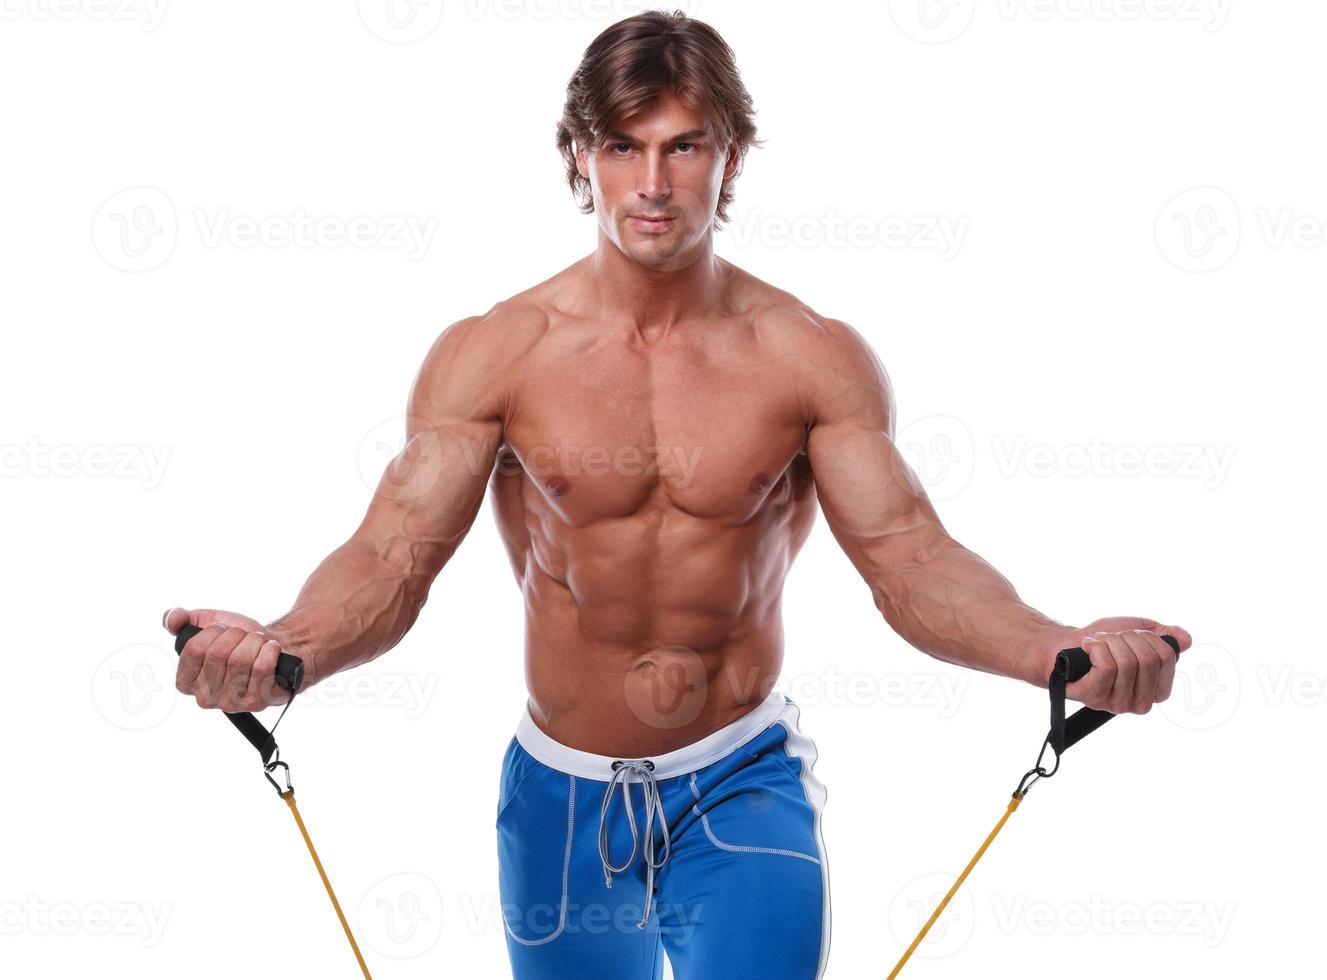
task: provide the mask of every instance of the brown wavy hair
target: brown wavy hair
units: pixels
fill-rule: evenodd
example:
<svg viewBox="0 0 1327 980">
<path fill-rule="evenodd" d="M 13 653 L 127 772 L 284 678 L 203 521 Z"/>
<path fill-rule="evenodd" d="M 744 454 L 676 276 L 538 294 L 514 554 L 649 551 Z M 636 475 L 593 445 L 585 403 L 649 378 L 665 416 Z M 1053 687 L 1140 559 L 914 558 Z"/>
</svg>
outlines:
<svg viewBox="0 0 1327 980">
<path fill-rule="evenodd" d="M 567 97 L 557 129 L 556 144 L 565 164 L 568 183 L 582 213 L 594 212 L 590 183 L 576 168 L 576 149 L 597 150 L 605 136 L 618 122 L 648 108 L 664 91 L 670 91 L 684 104 L 708 118 L 724 151 L 735 141 L 739 150 L 739 163 L 733 178 L 723 180 L 716 210 L 715 229 L 728 219 L 727 209 L 734 196 L 732 184 L 741 171 L 748 148 L 763 143 L 757 139 L 752 98 L 741 81 L 733 51 L 714 28 L 679 11 L 647 11 L 609 26 L 590 44 L 567 86 Z"/>
</svg>

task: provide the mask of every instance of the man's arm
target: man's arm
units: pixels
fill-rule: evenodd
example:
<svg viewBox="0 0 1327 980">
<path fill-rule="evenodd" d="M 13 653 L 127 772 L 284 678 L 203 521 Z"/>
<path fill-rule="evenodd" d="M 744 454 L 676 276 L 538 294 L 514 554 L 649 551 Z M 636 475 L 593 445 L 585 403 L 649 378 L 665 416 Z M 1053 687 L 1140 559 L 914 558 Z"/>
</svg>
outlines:
<svg viewBox="0 0 1327 980">
<path fill-rule="evenodd" d="M 454 322 L 438 337 L 426 357 L 409 394 L 405 448 L 386 468 L 361 524 L 349 539 L 324 559 L 306 581 L 290 611 L 266 626 L 240 615 L 219 610 L 170 610 L 164 624 L 174 634 L 186 623 L 205 628 L 185 646 L 176 687 L 197 697 L 201 706 L 252 711 L 289 697 L 269 681 L 279 651 L 288 652 L 304 659 L 306 688 L 343 669 L 367 662 L 392 648 L 408 631 L 426 601 L 432 583 L 466 535 L 478 511 L 502 441 L 511 358 L 502 326 L 494 314 Z"/>
<path fill-rule="evenodd" d="M 502 438 L 506 394 L 495 323 L 472 317 L 450 325 L 434 343 L 413 384 L 408 401 L 405 447 L 385 470 L 361 524 L 351 537 L 320 564 L 303 586 L 292 609 L 267 627 L 287 651 L 312 657 L 310 683 L 371 660 L 394 647 L 414 624 L 436 577 L 466 536 L 480 507 Z"/>
<path fill-rule="evenodd" d="M 807 450 L 823 512 L 836 539 L 867 583 L 884 618 L 907 642 L 937 659 L 1045 686 L 1058 650 L 1082 645 L 1095 666 L 1088 678 L 1070 686 L 1070 695 L 1096 708 L 1145 713 L 1153 701 L 1168 697 L 1174 670 L 1174 655 L 1153 630 L 1175 634 L 1184 649 L 1191 643 L 1184 631 L 1138 617 L 1112 617 L 1078 628 L 1062 624 L 1022 602 L 1011 583 L 987 562 L 954 539 L 946 531 L 919 481 L 894 445 L 894 401 L 889 379 L 872 349 L 849 325 L 824 319 L 804 352 L 804 409 L 808 425 Z"/>
</svg>

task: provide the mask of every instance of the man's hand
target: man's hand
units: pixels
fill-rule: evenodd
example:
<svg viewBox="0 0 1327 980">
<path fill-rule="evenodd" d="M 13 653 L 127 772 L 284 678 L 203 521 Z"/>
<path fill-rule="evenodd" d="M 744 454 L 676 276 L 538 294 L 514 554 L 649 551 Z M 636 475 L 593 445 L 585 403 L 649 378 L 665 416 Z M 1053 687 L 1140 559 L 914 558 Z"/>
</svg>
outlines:
<svg viewBox="0 0 1327 980">
<path fill-rule="evenodd" d="M 192 694 L 201 708 L 217 708 L 233 713 L 259 710 L 267 706 L 285 704 L 291 695 L 275 683 L 275 671 L 282 645 L 261 623 L 241 614 L 221 610 L 172 608 L 163 615 L 163 626 L 174 636 L 186 625 L 198 627 L 203 631 L 190 639 L 181 653 L 177 670 L 176 686 L 181 693 Z"/>
<path fill-rule="evenodd" d="M 1182 652 L 1192 645 L 1191 636 L 1181 627 L 1163 625 L 1153 620 L 1139 617 L 1110 617 L 1097 620 L 1082 628 L 1065 627 L 1056 631 L 1055 650 L 1049 652 L 1049 660 L 1042 676 L 1042 684 L 1049 677 L 1055 654 L 1062 649 L 1081 647 L 1091 660 L 1092 670 L 1082 679 L 1067 686 L 1066 697 L 1090 707 L 1118 714 L 1126 713 L 1147 714 L 1154 703 L 1165 701 L 1171 694 L 1177 656 L 1160 635 L 1174 636 Z"/>
</svg>

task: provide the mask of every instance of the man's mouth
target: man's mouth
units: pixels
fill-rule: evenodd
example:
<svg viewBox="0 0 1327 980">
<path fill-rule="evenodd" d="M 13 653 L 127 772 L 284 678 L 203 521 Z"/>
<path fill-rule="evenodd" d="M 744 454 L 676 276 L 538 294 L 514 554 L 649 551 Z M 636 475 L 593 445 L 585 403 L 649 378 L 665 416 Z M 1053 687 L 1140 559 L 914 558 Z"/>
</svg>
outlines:
<svg viewBox="0 0 1327 980">
<path fill-rule="evenodd" d="M 628 218 L 638 230 L 650 232 L 658 232 L 668 230 L 676 219 L 667 215 L 633 215 Z"/>
</svg>

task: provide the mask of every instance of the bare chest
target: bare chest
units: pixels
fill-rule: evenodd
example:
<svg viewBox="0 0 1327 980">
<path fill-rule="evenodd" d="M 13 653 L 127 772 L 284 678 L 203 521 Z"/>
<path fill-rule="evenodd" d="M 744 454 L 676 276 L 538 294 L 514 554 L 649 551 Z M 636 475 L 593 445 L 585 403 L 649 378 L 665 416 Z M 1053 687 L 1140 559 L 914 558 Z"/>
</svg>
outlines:
<svg viewBox="0 0 1327 980">
<path fill-rule="evenodd" d="M 797 406 L 795 386 L 785 365 L 739 336 L 676 337 L 646 346 L 624 335 L 588 334 L 550 345 L 521 373 L 507 432 L 508 448 L 532 490 L 572 525 L 635 514 L 654 505 L 669 505 L 694 516 L 737 523 L 748 519 L 772 498 L 793 493 L 798 469 L 792 465 L 804 446 L 805 426 Z"/>
</svg>

